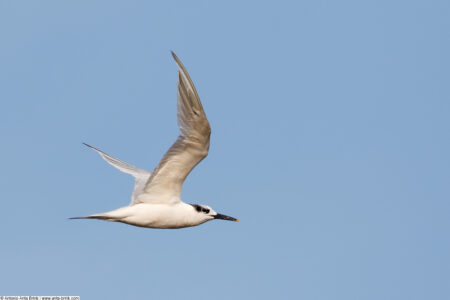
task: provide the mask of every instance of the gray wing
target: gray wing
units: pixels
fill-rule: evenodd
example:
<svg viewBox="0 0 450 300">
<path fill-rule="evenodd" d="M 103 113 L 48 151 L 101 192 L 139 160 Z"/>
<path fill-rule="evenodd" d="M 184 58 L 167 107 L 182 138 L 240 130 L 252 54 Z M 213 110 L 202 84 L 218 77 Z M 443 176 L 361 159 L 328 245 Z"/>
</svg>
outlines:
<svg viewBox="0 0 450 300">
<path fill-rule="evenodd" d="M 181 62 L 176 55 L 172 52 L 172 54 L 179 67 L 178 76 L 178 99 L 177 106 L 178 112 L 177 117 L 180 130 L 180 134 L 176 141 L 163 157 L 159 164 L 152 173 L 146 184 L 144 191 L 138 198 L 138 202 L 161 203 L 176 203 L 180 201 L 181 191 L 184 180 L 195 166 L 208 155 L 211 129 L 195 87 L 189 75 Z"/>
<path fill-rule="evenodd" d="M 151 174 L 150 172 L 137 168 L 118 159 L 111 156 L 97 148 L 84 143 L 83 144 L 94 150 L 99 154 L 100 154 L 103 159 L 116 168 L 125 173 L 132 175 L 135 179 L 135 183 L 131 199 L 130 206 L 136 203 L 138 195 L 140 195 L 144 189 L 145 185 Z"/>
</svg>

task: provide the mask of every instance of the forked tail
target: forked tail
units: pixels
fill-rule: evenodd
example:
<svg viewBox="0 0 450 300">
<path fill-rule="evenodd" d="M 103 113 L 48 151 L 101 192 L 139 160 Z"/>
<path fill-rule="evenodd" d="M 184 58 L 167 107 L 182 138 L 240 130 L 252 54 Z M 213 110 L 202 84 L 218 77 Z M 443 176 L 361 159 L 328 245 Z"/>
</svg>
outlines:
<svg viewBox="0 0 450 300">
<path fill-rule="evenodd" d="M 110 218 L 112 217 L 102 216 L 104 215 L 90 215 L 92 216 L 87 216 L 73 217 L 67 218 L 70 219 L 94 219 L 107 220 L 114 221 Z"/>
</svg>

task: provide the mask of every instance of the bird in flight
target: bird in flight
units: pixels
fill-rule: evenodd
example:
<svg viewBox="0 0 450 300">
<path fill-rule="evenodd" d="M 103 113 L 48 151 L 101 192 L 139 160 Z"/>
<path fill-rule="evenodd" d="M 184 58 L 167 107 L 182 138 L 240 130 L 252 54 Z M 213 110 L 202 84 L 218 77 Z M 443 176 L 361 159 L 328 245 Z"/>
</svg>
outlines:
<svg viewBox="0 0 450 300">
<path fill-rule="evenodd" d="M 172 51 L 172 55 L 179 67 L 178 76 L 178 89 L 177 116 L 180 133 L 176 141 L 165 154 L 156 168 L 151 173 L 145 170 L 140 169 L 119 160 L 92 146 L 84 144 L 99 153 L 104 160 L 121 171 L 134 176 L 135 182 L 130 205 L 107 212 L 81 217 L 75 217 L 70 219 L 97 219 L 116 222 L 120 222 L 136 226 L 152 228 L 180 228 L 194 226 L 216 219 L 220 219 L 239 222 L 239 220 L 216 212 L 209 206 L 196 204 L 188 204 L 181 201 L 181 192 L 184 181 L 193 168 L 208 155 L 211 129 L 195 87 L 187 71 L 176 55 Z"/>
</svg>

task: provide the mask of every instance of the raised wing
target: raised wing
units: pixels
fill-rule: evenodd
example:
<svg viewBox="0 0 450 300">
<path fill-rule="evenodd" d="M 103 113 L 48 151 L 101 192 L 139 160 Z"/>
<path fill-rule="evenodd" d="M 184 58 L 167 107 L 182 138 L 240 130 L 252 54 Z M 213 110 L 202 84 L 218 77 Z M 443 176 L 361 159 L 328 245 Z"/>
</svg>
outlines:
<svg viewBox="0 0 450 300">
<path fill-rule="evenodd" d="M 139 169 L 118 159 L 111 156 L 97 148 L 84 143 L 83 144 L 94 150 L 99 154 L 100 154 L 103 159 L 116 168 L 125 173 L 132 175 L 135 179 L 135 183 L 131 199 L 130 206 L 136 203 L 138 195 L 141 194 L 144 189 L 145 185 L 151 174 L 151 173 L 145 170 Z"/>
<path fill-rule="evenodd" d="M 177 104 L 178 110 L 178 123 L 180 130 L 180 135 L 176 141 L 167 152 L 153 172 L 145 186 L 144 191 L 138 198 L 138 202 L 161 203 L 176 203 L 180 201 L 181 191 L 184 180 L 195 166 L 208 155 L 211 129 L 195 87 L 189 75 L 181 62 L 176 55 L 172 52 L 172 54 L 179 67 L 178 77 L 178 100 Z"/>
</svg>

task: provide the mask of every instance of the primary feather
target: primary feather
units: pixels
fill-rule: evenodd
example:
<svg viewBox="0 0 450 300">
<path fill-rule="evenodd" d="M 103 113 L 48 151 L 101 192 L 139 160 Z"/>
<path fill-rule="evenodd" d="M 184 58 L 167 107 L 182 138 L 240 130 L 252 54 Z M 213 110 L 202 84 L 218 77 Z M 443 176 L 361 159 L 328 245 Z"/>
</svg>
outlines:
<svg viewBox="0 0 450 300">
<path fill-rule="evenodd" d="M 175 142 L 163 157 L 159 164 L 152 173 L 145 186 L 143 193 L 138 196 L 137 202 L 158 203 L 176 203 L 180 201 L 182 186 L 186 177 L 197 164 L 207 156 L 209 150 L 211 129 L 198 95 L 193 83 L 189 75 L 181 62 L 176 55 L 172 52 L 174 58 L 179 66 L 177 114 L 180 131 L 180 135 Z"/>
<path fill-rule="evenodd" d="M 135 179 L 135 183 L 131 199 L 130 205 L 136 204 L 137 198 L 141 193 L 144 189 L 145 185 L 149 178 L 151 174 L 150 172 L 137 168 L 118 159 L 111 156 L 99 149 L 85 143 L 82 143 L 90 148 L 94 150 L 107 162 L 116 168 L 125 173 L 132 175 Z"/>
</svg>

